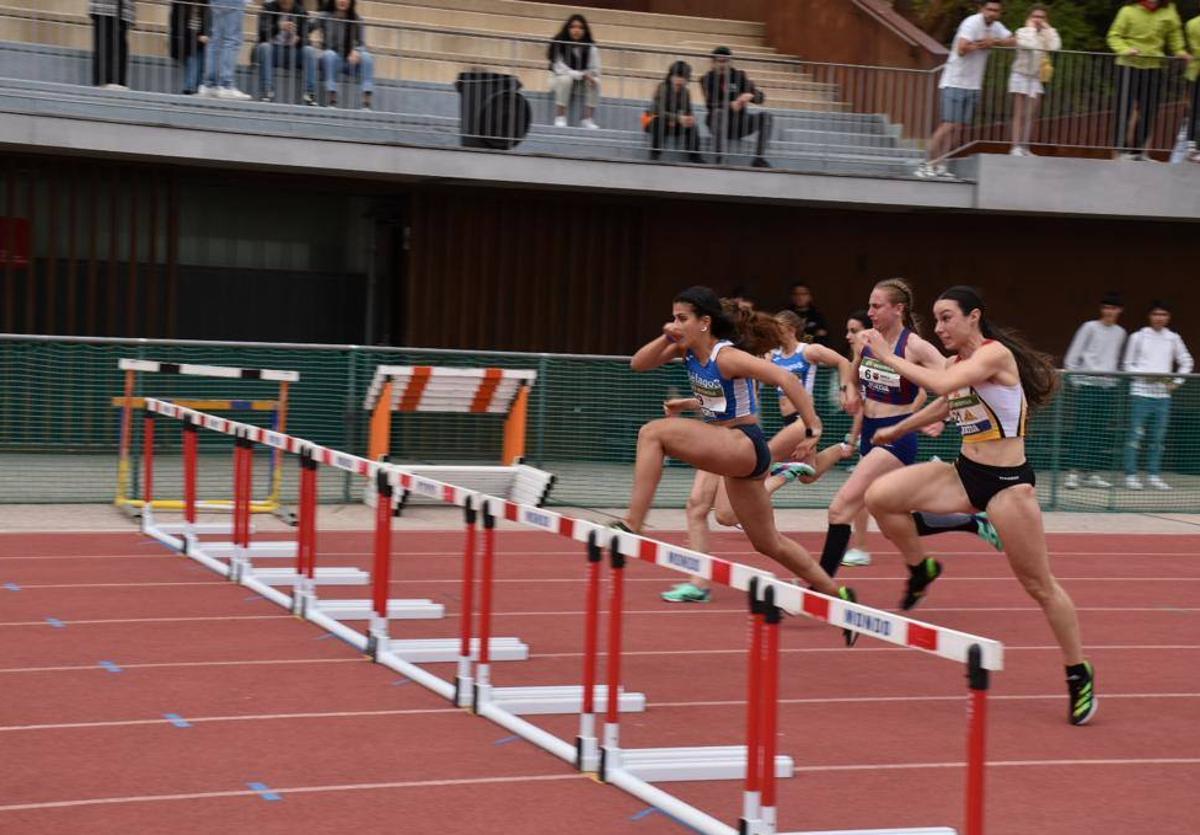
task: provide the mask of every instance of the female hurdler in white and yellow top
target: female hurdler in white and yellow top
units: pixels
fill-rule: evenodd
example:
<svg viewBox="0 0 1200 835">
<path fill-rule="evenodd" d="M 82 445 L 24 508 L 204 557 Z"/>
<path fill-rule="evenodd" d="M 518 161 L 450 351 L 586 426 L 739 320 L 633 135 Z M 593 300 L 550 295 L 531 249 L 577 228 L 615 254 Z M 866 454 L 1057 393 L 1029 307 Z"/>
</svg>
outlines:
<svg viewBox="0 0 1200 835">
<path fill-rule="evenodd" d="M 1012 333 L 988 324 L 978 292 L 959 285 L 946 290 L 935 303 L 936 335 L 954 356 L 943 369 L 930 369 L 896 356 L 876 330 L 865 331 L 861 338 L 878 360 L 939 397 L 933 403 L 898 424 L 876 431 L 877 443 L 951 416 L 958 423 L 964 442 L 956 464 L 932 462 L 897 469 L 874 482 L 867 492 L 866 503 L 886 537 L 898 547 L 909 565 L 910 577 L 901 607 L 908 610 L 923 597 L 928 586 L 941 574 L 941 564 L 925 555 L 910 512 L 917 510 L 944 513 L 987 511 L 1001 538 L 1013 573 L 1044 612 L 1060 646 L 1067 673 L 1070 723 L 1085 725 L 1095 713 L 1094 672 L 1084 657 L 1075 605 L 1051 572 L 1040 507 L 1034 487 L 1036 477 L 1026 458 L 1025 438 L 1028 409 L 1048 402 L 1058 384 L 1053 362 Z"/>
</svg>

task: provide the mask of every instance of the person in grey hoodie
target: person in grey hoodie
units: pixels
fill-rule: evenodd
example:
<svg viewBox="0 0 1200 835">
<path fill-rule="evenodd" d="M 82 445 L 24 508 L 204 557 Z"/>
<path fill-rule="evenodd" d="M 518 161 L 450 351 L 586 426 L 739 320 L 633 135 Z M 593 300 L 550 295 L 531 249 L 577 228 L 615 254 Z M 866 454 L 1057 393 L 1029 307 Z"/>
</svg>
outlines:
<svg viewBox="0 0 1200 835">
<path fill-rule="evenodd" d="M 1081 484 L 1078 470 L 1093 471 L 1082 482 L 1084 486 L 1105 489 L 1113 486 L 1093 470 L 1103 468 L 1108 459 L 1112 397 L 1118 383 L 1115 377 L 1072 374 L 1067 376 L 1075 409 L 1075 418 L 1069 444 L 1068 472 L 1064 485 L 1066 489 L 1078 489 Z M 1101 299 L 1099 318 L 1082 323 L 1074 336 L 1063 362 L 1068 372 L 1115 372 L 1119 370 L 1122 350 L 1127 334 L 1117 322 L 1123 310 L 1121 294 L 1110 292 Z"/>
<path fill-rule="evenodd" d="M 1156 490 L 1171 490 L 1170 485 L 1161 478 L 1160 472 L 1172 392 L 1185 382 L 1182 376 L 1191 373 L 1194 366 L 1192 357 L 1180 336 L 1168 328 L 1171 315 L 1169 305 L 1156 299 L 1148 310 L 1149 325 L 1131 336 L 1125 349 L 1123 369 L 1132 372 L 1145 372 L 1148 376 L 1135 378 L 1130 382 L 1131 424 L 1125 455 L 1126 489 L 1143 490 L 1143 485 L 1137 475 L 1138 453 L 1144 439 L 1148 441 L 1147 484 Z"/>
</svg>

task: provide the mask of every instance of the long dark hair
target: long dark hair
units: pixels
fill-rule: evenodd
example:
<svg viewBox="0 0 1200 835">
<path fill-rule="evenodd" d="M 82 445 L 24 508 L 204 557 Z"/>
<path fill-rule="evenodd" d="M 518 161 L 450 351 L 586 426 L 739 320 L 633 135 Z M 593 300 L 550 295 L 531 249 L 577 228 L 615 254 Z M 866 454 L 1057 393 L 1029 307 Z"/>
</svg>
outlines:
<svg viewBox="0 0 1200 835">
<path fill-rule="evenodd" d="M 586 44 L 591 45 L 595 43 L 586 18 L 581 14 L 576 13 L 571 15 L 566 21 L 558 33 L 554 37 L 547 50 L 547 58 L 552 65 L 559 55 L 569 44 Z M 578 41 L 572 40 L 569 32 L 571 25 L 576 22 L 582 23 L 583 29 L 583 37 Z"/>
<path fill-rule="evenodd" d="M 711 332 L 718 340 L 729 340 L 738 348 L 754 355 L 760 356 L 781 345 L 780 326 L 770 314 L 743 308 L 731 299 L 721 300 L 712 289 L 702 286 L 693 286 L 679 293 L 672 301 L 690 305 L 697 316 L 708 316 L 711 320 Z"/>
<path fill-rule="evenodd" d="M 983 337 L 997 341 L 1011 351 L 1017 363 L 1020 380 L 1027 401 L 1031 409 L 1039 408 L 1051 400 L 1059 385 L 1059 380 L 1053 357 L 1036 349 L 1016 331 L 991 323 L 986 317 L 983 301 L 978 291 L 970 286 L 959 285 L 946 289 L 937 300 L 955 300 L 965 316 L 977 308 L 980 312 L 979 326 Z"/>
</svg>

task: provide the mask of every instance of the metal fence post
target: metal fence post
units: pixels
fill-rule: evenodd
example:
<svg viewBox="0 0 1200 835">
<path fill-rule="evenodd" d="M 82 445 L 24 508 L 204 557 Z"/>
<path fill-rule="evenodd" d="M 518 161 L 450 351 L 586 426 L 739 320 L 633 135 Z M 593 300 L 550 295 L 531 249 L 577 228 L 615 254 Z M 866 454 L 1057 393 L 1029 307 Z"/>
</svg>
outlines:
<svg viewBox="0 0 1200 835">
<path fill-rule="evenodd" d="M 345 409 L 344 434 L 342 440 L 343 448 L 353 453 L 357 448 L 357 416 L 355 406 L 356 370 L 358 351 L 358 346 L 350 345 L 346 353 L 347 367 L 346 383 L 347 382 Z M 344 502 L 348 503 L 352 501 L 351 493 L 354 476 L 348 472 L 344 472 L 342 493 Z"/>
<path fill-rule="evenodd" d="M 1054 406 L 1051 457 L 1051 466 L 1052 474 L 1050 498 L 1050 510 L 1058 510 L 1058 502 L 1060 479 L 1061 453 L 1063 424 L 1063 412 L 1069 378 L 1064 373 L 1061 378 L 1063 395 L 1054 399 Z"/>
<path fill-rule="evenodd" d="M 536 466 L 540 468 L 544 467 L 544 440 L 546 433 L 546 405 L 548 394 L 548 382 L 547 378 L 548 358 L 545 354 L 540 354 L 538 360 L 538 383 L 534 389 L 538 400 L 535 430 L 535 456 Z"/>
</svg>

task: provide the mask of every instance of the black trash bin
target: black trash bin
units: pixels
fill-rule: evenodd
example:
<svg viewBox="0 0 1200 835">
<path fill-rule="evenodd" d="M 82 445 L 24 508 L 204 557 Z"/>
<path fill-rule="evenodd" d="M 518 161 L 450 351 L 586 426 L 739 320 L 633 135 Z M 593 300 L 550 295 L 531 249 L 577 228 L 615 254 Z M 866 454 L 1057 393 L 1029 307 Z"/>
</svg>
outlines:
<svg viewBox="0 0 1200 835">
<path fill-rule="evenodd" d="M 521 83 L 515 76 L 485 71 L 460 72 L 455 85 L 460 95 L 460 130 L 461 144 L 465 147 L 478 147 L 506 150 L 513 148 L 523 140 L 529 129 L 532 118 L 530 105 L 520 92 Z"/>
</svg>

